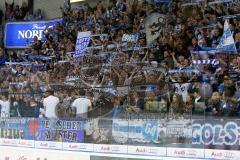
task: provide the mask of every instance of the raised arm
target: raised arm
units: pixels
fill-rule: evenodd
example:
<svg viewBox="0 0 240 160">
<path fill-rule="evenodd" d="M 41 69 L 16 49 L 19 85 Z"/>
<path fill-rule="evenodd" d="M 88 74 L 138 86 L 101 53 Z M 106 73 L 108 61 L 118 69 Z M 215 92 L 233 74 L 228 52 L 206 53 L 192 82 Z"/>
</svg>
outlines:
<svg viewBox="0 0 240 160">
<path fill-rule="evenodd" d="M 148 49 L 143 59 L 142 58 L 142 62 L 145 62 L 149 55 L 149 51 Z"/>
<path fill-rule="evenodd" d="M 171 55 L 173 59 L 174 63 L 176 66 L 177 67 L 179 67 L 181 65 L 177 60 L 175 56 L 175 52 L 172 52 Z"/>
<path fill-rule="evenodd" d="M 111 68 L 114 73 L 119 77 L 121 77 L 121 76 L 117 70 L 112 66 Z"/>
</svg>

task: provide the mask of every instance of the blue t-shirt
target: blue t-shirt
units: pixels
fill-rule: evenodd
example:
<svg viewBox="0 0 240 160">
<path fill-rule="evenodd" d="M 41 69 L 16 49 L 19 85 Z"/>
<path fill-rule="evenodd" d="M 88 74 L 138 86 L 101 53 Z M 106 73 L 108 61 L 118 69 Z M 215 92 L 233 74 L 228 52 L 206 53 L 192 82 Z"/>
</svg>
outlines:
<svg viewBox="0 0 240 160">
<path fill-rule="evenodd" d="M 124 111 L 124 107 L 121 105 L 122 106 L 114 107 L 112 110 L 112 118 L 119 118 L 121 113 L 125 112 Z"/>
</svg>

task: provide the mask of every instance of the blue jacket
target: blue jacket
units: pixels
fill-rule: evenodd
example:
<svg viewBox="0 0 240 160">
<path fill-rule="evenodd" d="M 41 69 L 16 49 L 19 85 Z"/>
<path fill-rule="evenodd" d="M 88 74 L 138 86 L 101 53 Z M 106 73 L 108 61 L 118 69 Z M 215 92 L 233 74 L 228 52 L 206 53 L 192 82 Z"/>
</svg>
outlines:
<svg viewBox="0 0 240 160">
<path fill-rule="evenodd" d="M 4 53 L 4 55 L 0 57 L 0 65 L 4 65 L 8 58 Z"/>
</svg>

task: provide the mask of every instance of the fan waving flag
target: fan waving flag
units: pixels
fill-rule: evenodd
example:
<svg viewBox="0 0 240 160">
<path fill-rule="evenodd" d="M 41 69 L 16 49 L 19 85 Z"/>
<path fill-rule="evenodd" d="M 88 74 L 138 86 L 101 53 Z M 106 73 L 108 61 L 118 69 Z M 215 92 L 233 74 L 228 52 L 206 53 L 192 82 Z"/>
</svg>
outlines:
<svg viewBox="0 0 240 160">
<path fill-rule="evenodd" d="M 75 55 L 73 56 L 78 57 L 79 57 L 83 55 L 84 52 L 87 48 L 90 42 L 91 36 L 91 32 L 87 31 L 89 32 L 78 32 L 77 40 L 76 42 L 76 46 Z"/>
<path fill-rule="evenodd" d="M 228 21 L 226 20 L 225 19 L 224 27 L 224 31 L 223 35 L 220 40 L 220 42 L 216 48 L 218 51 L 233 52 L 237 52 L 237 51 L 234 40 L 233 36 L 229 27 Z"/>
</svg>

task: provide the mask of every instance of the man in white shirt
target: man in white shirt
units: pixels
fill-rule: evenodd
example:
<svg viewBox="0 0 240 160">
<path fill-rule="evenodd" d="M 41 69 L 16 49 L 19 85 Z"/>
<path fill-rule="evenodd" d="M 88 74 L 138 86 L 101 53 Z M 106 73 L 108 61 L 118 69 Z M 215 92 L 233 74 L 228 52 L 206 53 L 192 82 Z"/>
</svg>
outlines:
<svg viewBox="0 0 240 160">
<path fill-rule="evenodd" d="M 72 103 L 72 107 L 75 108 L 76 108 L 76 117 L 87 118 L 87 114 L 89 110 L 90 111 L 92 108 L 92 104 L 90 99 L 88 99 L 85 95 L 85 91 L 83 90 L 81 90 L 79 91 L 80 97 L 73 101 L 75 102 Z"/>
<path fill-rule="evenodd" d="M 44 98 L 43 102 L 44 110 L 42 112 L 43 115 L 48 118 L 57 118 L 56 109 L 57 106 L 60 101 L 58 97 L 54 96 L 54 91 L 50 90 L 52 91 L 49 91 L 49 96 L 45 98 Z"/>
<path fill-rule="evenodd" d="M 0 115 L 1 118 L 5 118 L 10 117 L 10 103 L 7 97 L 8 96 L 3 96 L 1 97 L 0 95 L 0 112 L 1 110 Z"/>
</svg>

